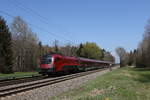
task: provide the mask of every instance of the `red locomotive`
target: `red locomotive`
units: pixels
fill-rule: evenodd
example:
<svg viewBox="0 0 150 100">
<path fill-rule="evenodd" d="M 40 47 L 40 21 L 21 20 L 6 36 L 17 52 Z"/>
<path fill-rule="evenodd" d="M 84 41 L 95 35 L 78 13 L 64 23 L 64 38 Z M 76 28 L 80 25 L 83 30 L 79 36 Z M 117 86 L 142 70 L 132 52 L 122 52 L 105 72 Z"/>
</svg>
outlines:
<svg viewBox="0 0 150 100">
<path fill-rule="evenodd" d="M 71 57 L 63 56 L 59 54 L 47 54 L 43 56 L 41 60 L 40 68 L 40 72 L 39 73 L 43 75 L 48 75 L 56 73 L 64 72 L 77 71 L 85 71 L 91 69 L 106 67 L 109 67 L 112 63 L 107 61 L 103 61 L 90 59 L 83 58 Z"/>
</svg>

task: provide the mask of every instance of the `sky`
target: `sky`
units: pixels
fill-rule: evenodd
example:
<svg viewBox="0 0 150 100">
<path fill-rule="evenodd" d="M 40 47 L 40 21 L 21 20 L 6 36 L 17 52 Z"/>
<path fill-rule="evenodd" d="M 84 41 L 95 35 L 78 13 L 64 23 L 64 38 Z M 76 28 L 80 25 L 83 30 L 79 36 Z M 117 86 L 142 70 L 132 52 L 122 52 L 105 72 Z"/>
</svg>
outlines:
<svg viewBox="0 0 150 100">
<path fill-rule="evenodd" d="M 0 7 L 0 16 L 3 16 L 7 22 L 8 25 L 10 26 L 13 20 L 14 19 L 6 14 L 13 16 L 20 16 L 28 23 L 30 27 L 37 35 L 39 39 L 43 44 L 47 44 L 52 45 L 52 43 L 55 39 L 60 41 L 60 44 L 65 44 L 71 42 L 77 45 L 88 41 L 97 43 L 100 47 L 105 49 L 111 52 L 116 58 L 115 48 L 122 46 L 128 51 L 136 49 L 143 36 L 145 28 L 144 28 L 147 22 L 150 17 L 150 0 L 1 0 Z"/>
</svg>

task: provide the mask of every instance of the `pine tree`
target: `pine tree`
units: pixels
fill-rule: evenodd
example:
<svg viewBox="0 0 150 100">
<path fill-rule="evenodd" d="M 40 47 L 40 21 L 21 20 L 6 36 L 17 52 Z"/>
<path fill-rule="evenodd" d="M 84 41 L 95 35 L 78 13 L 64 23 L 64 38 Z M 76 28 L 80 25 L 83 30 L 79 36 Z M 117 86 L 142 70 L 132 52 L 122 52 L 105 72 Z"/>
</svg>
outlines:
<svg viewBox="0 0 150 100">
<path fill-rule="evenodd" d="M 79 46 L 78 50 L 77 51 L 77 56 L 81 57 L 81 50 L 83 49 L 83 45 L 82 42 Z"/>
<path fill-rule="evenodd" d="M 12 45 L 11 34 L 7 25 L 6 26 L 6 22 L 1 16 L 0 18 L 0 71 L 3 73 L 11 73 L 13 72 L 12 67 L 13 69 L 13 58 Z"/>
</svg>

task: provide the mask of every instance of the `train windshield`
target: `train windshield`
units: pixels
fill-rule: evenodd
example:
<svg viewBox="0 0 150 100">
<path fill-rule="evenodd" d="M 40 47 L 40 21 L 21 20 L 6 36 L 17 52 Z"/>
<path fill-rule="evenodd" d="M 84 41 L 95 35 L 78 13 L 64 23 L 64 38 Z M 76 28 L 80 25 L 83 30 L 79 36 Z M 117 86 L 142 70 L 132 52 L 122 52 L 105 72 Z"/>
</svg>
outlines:
<svg viewBox="0 0 150 100">
<path fill-rule="evenodd" d="M 52 57 L 44 57 L 43 59 L 42 57 L 41 64 L 51 64 L 52 60 Z"/>
</svg>

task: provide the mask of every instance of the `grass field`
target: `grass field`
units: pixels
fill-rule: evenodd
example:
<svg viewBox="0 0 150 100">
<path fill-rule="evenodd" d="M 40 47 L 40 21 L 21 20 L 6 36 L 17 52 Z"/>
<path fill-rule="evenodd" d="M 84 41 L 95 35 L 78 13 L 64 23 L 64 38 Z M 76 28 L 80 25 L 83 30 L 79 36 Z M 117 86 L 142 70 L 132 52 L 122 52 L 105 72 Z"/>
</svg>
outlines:
<svg viewBox="0 0 150 100">
<path fill-rule="evenodd" d="M 18 78 L 26 76 L 30 76 L 34 74 L 34 75 L 39 73 L 37 72 L 16 72 L 12 74 L 0 74 L 0 79 L 9 78 L 10 77 L 14 77 Z"/>
<path fill-rule="evenodd" d="M 134 68 L 124 67 L 113 71 L 104 75 L 98 77 L 97 79 L 89 81 L 89 82 L 75 89 L 62 94 L 56 97 L 53 97 L 52 100 L 150 100 L 150 70 L 146 69 L 138 68 Z"/>
</svg>

